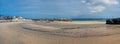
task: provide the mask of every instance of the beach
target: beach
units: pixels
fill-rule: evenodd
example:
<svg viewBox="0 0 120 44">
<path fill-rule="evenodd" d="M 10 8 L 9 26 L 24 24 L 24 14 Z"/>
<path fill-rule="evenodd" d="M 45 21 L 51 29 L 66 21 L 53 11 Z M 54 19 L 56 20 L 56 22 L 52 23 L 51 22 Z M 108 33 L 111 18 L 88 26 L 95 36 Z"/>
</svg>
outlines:
<svg viewBox="0 0 120 44">
<path fill-rule="evenodd" d="M 61 22 L 57 21 L 53 22 L 43 22 L 40 21 L 36 22 L 10 22 L 0 23 L 0 44 L 120 44 L 120 28 L 119 30 L 120 26 L 120 25 L 108 25 L 104 23 L 106 22 Z"/>
</svg>

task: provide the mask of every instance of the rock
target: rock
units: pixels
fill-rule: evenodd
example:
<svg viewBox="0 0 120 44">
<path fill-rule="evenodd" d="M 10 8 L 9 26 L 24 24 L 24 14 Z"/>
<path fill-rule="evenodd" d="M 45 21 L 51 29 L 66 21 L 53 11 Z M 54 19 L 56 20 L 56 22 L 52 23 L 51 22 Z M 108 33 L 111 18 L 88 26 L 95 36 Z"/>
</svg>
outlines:
<svg viewBox="0 0 120 44">
<path fill-rule="evenodd" d="M 106 24 L 120 24 L 120 18 L 115 18 L 111 19 L 108 19 L 106 20 Z"/>
</svg>

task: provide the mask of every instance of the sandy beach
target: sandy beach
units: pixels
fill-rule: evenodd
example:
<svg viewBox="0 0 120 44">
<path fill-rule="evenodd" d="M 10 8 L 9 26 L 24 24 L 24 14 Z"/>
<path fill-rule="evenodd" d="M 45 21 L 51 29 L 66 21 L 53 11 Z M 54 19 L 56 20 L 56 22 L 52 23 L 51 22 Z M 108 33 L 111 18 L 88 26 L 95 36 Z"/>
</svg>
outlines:
<svg viewBox="0 0 120 44">
<path fill-rule="evenodd" d="M 120 44 L 120 25 L 106 25 L 105 22 L 48 22 L 50 23 L 46 22 L 29 22 L 31 23 L 25 22 L 10 22 L 8 23 L 0 23 L 0 44 Z"/>
</svg>

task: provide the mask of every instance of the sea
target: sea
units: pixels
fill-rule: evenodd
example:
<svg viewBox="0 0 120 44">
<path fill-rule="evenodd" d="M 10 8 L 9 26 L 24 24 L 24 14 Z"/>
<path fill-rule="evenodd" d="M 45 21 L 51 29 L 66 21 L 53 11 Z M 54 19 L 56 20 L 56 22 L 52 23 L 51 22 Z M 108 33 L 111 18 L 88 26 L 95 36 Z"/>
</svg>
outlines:
<svg viewBox="0 0 120 44">
<path fill-rule="evenodd" d="M 72 20 L 72 22 L 106 22 L 106 20 Z"/>
</svg>

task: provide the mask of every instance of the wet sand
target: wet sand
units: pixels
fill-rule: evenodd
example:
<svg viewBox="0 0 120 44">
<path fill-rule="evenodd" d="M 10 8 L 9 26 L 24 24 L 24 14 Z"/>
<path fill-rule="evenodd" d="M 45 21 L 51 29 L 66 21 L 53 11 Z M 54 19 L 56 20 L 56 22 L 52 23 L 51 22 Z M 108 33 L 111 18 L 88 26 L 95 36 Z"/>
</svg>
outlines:
<svg viewBox="0 0 120 44">
<path fill-rule="evenodd" d="M 86 22 L 87 23 L 83 22 L 86 24 L 76 24 L 72 23 L 74 24 L 69 23 L 65 22 L 67 23 L 56 22 L 58 23 L 53 22 L 49 23 L 42 22 L 28 23 L 21 23 L 14 22 L 10 23 L 0 23 L 0 44 L 120 44 L 120 36 L 119 32 L 120 34 L 120 28 L 119 30 L 120 26 L 118 25 L 107 25 L 103 23 L 99 23 L 99 22 L 95 24 L 91 24 L 90 22 L 90 24 Z M 77 25 L 77 29 L 76 27 Z M 66 26 L 68 27 L 65 27 Z"/>
</svg>

